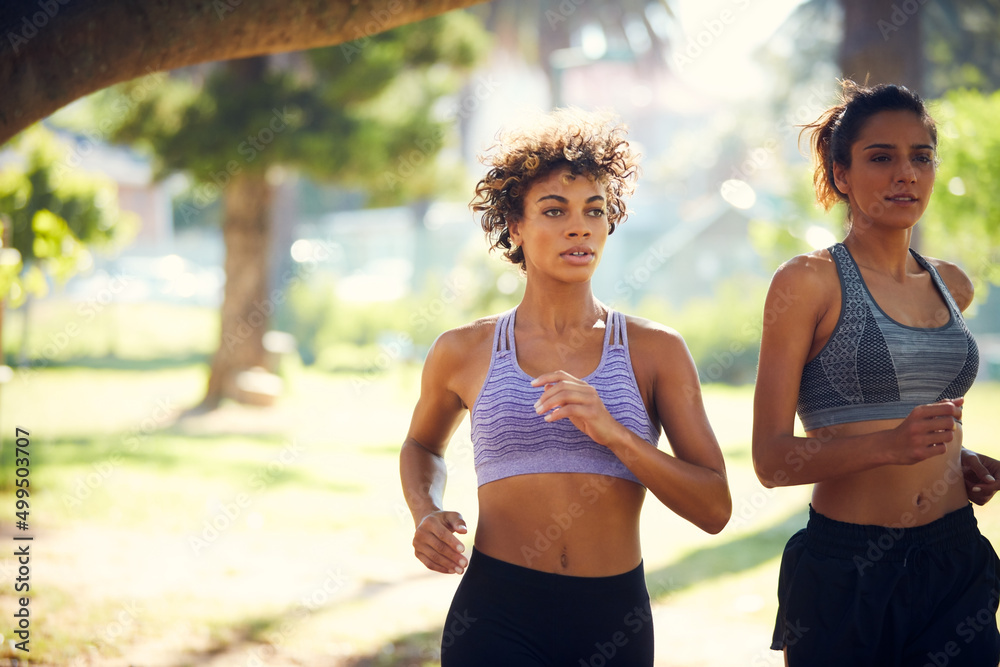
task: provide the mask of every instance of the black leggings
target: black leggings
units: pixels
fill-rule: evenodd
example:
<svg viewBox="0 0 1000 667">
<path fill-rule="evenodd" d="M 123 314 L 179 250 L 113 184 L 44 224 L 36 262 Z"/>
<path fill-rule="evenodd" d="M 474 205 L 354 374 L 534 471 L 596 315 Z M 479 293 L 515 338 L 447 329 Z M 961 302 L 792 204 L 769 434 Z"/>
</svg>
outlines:
<svg viewBox="0 0 1000 667">
<path fill-rule="evenodd" d="M 457 590 L 445 623 L 441 646 L 441 667 L 597 667 L 606 666 L 651 667 L 653 663 L 653 631 L 650 605 L 642 564 L 625 574 L 603 577 L 580 577 L 545 573 L 495 559 L 473 549 L 466 572 Z"/>
</svg>

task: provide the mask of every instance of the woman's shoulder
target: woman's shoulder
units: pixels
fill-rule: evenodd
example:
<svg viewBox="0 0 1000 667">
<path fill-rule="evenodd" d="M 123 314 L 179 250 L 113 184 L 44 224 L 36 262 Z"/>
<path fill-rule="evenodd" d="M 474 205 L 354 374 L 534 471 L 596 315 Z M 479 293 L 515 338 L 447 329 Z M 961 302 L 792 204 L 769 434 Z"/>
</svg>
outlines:
<svg viewBox="0 0 1000 667">
<path fill-rule="evenodd" d="M 944 282 L 960 310 L 964 311 L 972 302 L 975 290 L 973 282 L 965 272 L 957 265 L 949 261 L 923 256 L 924 260 L 929 264 L 934 267 Z"/>
<path fill-rule="evenodd" d="M 645 350 L 663 350 L 665 346 L 669 347 L 674 346 L 681 348 L 686 347 L 682 336 L 678 331 L 664 324 L 638 316 L 623 313 L 626 322 L 629 345 L 632 349 L 641 352 Z"/>
<path fill-rule="evenodd" d="M 811 304 L 818 307 L 823 306 L 832 296 L 840 294 L 840 281 L 836 262 L 827 249 L 821 249 L 795 256 L 781 264 L 773 274 L 767 299 L 769 303 L 776 300 L 791 306 L 797 304 L 802 305 Z"/>
<path fill-rule="evenodd" d="M 803 280 L 824 280 L 831 276 L 836 276 L 836 263 L 828 249 L 820 249 L 794 256 L 780 265 L 775 272 L 774 278 L 786 281 Z"/>
<path fill-rule="evenodd" d="M 502 314 L 495 314 L 480 318 L 469 323 L 446 331 L 440 334 L 432 345 L 432 353 L 444 359 L 453 360 L 462 357 L 479 348 L 484 346 L 488 348 L 491 345 L 496 325 Z"/>
<path fill-rule="evenodd" d="M 697 373 L 692 356 L 682 335 L 676 330 L 664 324 L 637 316 L 625 315 L 628 335 L 628 345 L 633 371 L 640 389 L 647 398 L 650 403 L 657 388 L 680 387 L 697 381 Z"/>
</svg>

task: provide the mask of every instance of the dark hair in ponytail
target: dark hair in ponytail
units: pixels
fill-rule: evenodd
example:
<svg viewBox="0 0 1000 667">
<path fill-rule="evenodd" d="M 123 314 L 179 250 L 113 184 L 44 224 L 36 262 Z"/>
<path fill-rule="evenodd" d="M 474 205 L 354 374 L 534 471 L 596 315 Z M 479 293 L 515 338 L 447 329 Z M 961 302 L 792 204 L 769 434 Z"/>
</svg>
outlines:
<svg viewBox="0 0 1000 667">
<path fill-rule="evenodd" d="M 860 85 L 849 79 L 841 82 L 842 88 L 841 103 L 827 110 L 813 123 L 803 126 L 800 136 L 807 134 L 814 162 L 813 181 L 817 200 L 827 211 L 839 201 L 848 202 L 848 197 L 837 188 L 834 178 L 833 165 L 837 163 L 847 167 L 851 167 L 851 148 L 865 124 L 872 116 L 883 111 L 911 111 L 925 124 L 936 149 L 937 143 L 937 127 L 920 96 L 905 87 L 891 84 L 881 84 L 871 87 Z"/>
</svg>

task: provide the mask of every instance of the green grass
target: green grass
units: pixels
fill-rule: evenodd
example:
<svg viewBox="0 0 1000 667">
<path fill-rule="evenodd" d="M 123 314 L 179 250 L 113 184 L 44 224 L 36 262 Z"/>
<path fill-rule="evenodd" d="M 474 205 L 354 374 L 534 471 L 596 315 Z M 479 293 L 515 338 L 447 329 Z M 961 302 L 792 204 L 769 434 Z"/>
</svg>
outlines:
<svg viewBox="0 0 1000 667">
<path fill-rule="evenodd" d="M 77 366 L 104 368 L 150 368 L 186 366 L 208 358 L 218 345 L 219 329 L 219 309 L 157 303 L 110 303 L 98 309 L 95 304 L 75 303 L 57 297 L 32 303 L 27 336 L 24 329 L 24 308 L 5 312 L 3 335 L 3 352 L 9 363 L 18 360 L 23 349 L 31 366 L 40 368 L 70 364 Z"/>
<path fill-rule="evenodd" d="M 278 406 L 264 411 L 226 403 L 214 414 L 177 422 L 175 414 L 197 402 L 205 382 L 205 366 L 139 365 L 139 369 L 47 367 L 1 388 L 0 508 L 8 518 L 13 508 L 12 436 L 15 423 L 31 432 L 32 657 L 44 664 L 69 665 L 83 655 L 100 664 L 198 664 L 223 654 L 237 664 L 269 659 L 355 666 L 433 665 L 441 624 L 458 578 L 429 574 L 411 555 L 412 526 L 399 490 L 397 455 L 418 389 L 420 369 L 406 365 L 366 379 L 299 369 L 288 374 L 287 392 Z M 786 538 L 804 523 L 808 488 L 764 490 L 755 479 L 749 454 L 752 387 L 709 386 L 705 392 L 707 408 L 725 454 L 734 500 L 734 518 L 720 536 L 705 535 L 649 498 L 643 513 L 642 532 L 647 579 L 656 605 L 659 643 L 670 647 L 671 664 L 690 665 L 766 664 L 778 559 Z M 968 395 L 965 425 L 966 445 L 999 457 L 1000 384 L 979 384 Z M 465 422 L 446 457 L 452 467 L 446 500 L 475 527 L 477 494 Z M 0 589 L 0 633 L 8 638 L 15 601 L 9 584 Z M 976 511 L 985 534 L 1000 537 L 1000 503 Z M 730 638 L 727 658 L 713 653 L 721 623 Z M 9 541 L 12 527 L 5 518 L 0 536 Z M 0 569 L 10 573 L 13 560 L 5 554 Z"/>
</svg>

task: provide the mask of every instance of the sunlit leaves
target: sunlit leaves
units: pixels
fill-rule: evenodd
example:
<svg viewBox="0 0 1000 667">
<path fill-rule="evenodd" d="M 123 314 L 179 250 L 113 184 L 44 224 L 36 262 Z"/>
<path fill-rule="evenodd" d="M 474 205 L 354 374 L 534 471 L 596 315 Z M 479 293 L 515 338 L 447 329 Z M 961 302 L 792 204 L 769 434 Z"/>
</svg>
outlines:
<svg viewBox="0 0 1000 667">
<path fill-rule="evenodd" d="M 295 168 L 316 179 L 366 187 L 372 194 L 371 201 L 383 203 L 429 194 L 449 184 L 436 170 L 433 158 L 450 121 L 437 114 L 440 100 L 456 92 L 466 71 L 484 56 L 488 41 L 477 20 L 465 12 L 453 12 L 384 32 L 360 33 L 357 40 L 337 46 L 278 56 L 212 64 L 177 72 L 137 97 L 135 81 L 94 99 L 91 114 L 95 122 L 108 110 L 120 110 L 121 121 L 110 128 L 107 139 L 151 147 L 158 176 L 174 171 L 188 172 L 198 181 L 222 187 L 238 172 L 266 173 L 274 164 Z M 420 175 L 410 174 L 393 188 L 384 187 L 385 175 L 402 173 L 401 162 L 414 157 L 414 150 L 421 154 Z"/>
<path fill-rule="evenodd" d="M 44 295 L 48 289 L 47 275 L 61 282 L 92 262 L 87 246 L 107 246 L 127 239 L 136 228 L 136 215 L 118 210 L 116 185 L 108 178 L 88 173 L 73 167 L 73 153 L 50 132 L 39 124 L 23 133 L 14 146 L 16 155 L 0 172 L 0 222 L 9 226 L 8 241 L 0 251 L 0 299 L 10 298 L 10 304 L 16 306 L 28 294 Z"/>
<path fill-rule="evenodd" d="M 1000 114 L 1000 91 L 988 95 L 968 90 L 956 90 L 946 94 L 933 110 L 939 125 L 939 152 L 940 160 L 932 201 L 921 225 L 926 247 L 935 249 L 933 254 L 958 261 L 977 285 L 977 290 L 989 283 L 1000 284 L 1000 202 L 996 190 L 996 177 L 1000 172 L 1000 125 L 996 122 Z"/>
</svg>

